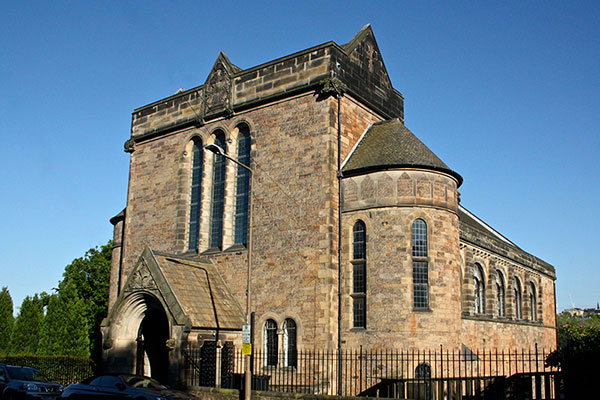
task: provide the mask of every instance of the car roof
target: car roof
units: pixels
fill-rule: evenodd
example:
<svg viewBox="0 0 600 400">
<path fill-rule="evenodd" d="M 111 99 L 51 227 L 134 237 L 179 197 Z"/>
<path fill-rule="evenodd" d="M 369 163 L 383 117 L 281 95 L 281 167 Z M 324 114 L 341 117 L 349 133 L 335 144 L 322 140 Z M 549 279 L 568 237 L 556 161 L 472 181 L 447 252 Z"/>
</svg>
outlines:
<svg viewBox="0 0 600 400">
<path fill-rule="evenodd" d="M 37 371 L 41 371 L 40 370 L 34 367 L 26 366 L 21 366 L 6 364 L 0 364 L 0 366 L 4 366 L 10 368 L 18 368 L 29 369 Z"/>
</svg>

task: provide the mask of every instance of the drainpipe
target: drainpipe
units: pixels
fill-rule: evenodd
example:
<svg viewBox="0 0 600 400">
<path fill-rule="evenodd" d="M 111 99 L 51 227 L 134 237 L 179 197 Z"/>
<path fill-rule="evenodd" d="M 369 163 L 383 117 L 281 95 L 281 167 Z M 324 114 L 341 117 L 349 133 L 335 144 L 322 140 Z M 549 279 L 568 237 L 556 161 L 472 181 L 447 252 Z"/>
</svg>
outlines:
<svg viewBox="0 0 600 400">
<path fill-rule="evenodd" d="M 337 168 L 338 190 L 338 247 L 337 251 L 338 255 L 338 334 L 338 341 L 337 348 L 338 352 L 337 391 L 338 396 L 341 396 L 341 381 L 342 377 L 341 368 L 341 357 L 342 341 L 341 336 L 342 330 L 341 326 L 342 322 L 342 183 L 341 160 L 341 93 L 338 93 L 337 100 L 337 104 L 338 108 L 337 113 Z"/>
</svg>

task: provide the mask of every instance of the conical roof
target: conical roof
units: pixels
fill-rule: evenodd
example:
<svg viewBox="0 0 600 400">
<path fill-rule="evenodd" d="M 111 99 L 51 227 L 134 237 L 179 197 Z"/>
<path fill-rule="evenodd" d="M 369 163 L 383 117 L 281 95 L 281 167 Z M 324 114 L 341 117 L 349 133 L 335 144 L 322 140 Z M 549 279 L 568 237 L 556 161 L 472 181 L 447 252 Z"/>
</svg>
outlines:
<svg viewBox="0 0 600 400">
<path fill-rule="evenodd" d="M 462 177 L 452 170 L 412 133 L 397 117 L 396 118 L 372 124 L 363 135 L 343 165 L 342 172 L 344 176 L 348 176 L 381 170 L 400 168 L 421 168 L 448 173 L 457 179 L 459 187 L 462 183 Z"/>
</svg>

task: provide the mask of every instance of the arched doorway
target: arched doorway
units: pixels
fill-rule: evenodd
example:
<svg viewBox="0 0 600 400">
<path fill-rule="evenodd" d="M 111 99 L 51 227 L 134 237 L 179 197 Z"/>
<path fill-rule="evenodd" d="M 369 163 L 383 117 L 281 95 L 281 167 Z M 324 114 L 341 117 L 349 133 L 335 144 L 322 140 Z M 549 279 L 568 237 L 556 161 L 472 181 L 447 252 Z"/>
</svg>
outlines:
<svg viewBox="0 0 600 400">
<path fill-rule="evenodd" d="M 171 339 L 172 331 L 170 314 L 156 294 L 145 290 L 138 290 L 130 292 L 123 296 L 113 313 L 109 332 L 104 331 L 103 335 L 109 334 L 111 344 L 104 367 L 106 372 L 117 373 L 134 373 L 153 377 L 163 384 L 169 383 L 170 351 L 166 342 Z"/>
<path fill-rule="evenodd" d="M 136 365 L 136 374 L 150 376 L 155 379 L 164 384 L 168 383 L 168 374 L 169 358 L 166 342 L 169 338 L 169 325 L 165 311 L 160 304 L 154 304 L 152 302 L 144 313 L 143 318 L 139 326 L 137 338 Z"/>
</svg>

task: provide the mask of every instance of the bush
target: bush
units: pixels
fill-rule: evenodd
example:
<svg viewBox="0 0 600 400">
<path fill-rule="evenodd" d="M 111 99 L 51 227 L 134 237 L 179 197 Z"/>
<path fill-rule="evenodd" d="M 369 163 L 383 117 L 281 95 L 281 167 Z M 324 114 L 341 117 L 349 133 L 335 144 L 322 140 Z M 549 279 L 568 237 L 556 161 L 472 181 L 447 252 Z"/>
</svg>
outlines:
<svg viewBox="0 0 600 400">
<path fill-rule="evenodd" d="M 546 363 L 551 366 L 556 366 L 560 367 L 563 374 L 567 398 L 582 398 L 592 389 L 592 382 L 597 381 L 600 370 L 598 363 L 600 356 L 600 328 L 596 326 L 588 324 L 577 324 L 570 321 L 572 323 L 565 323 L 558 328 L 558 349 L 551 353 L 546 359 Z"/>
</svg>

